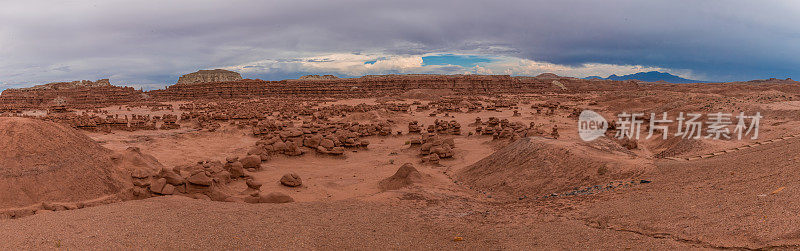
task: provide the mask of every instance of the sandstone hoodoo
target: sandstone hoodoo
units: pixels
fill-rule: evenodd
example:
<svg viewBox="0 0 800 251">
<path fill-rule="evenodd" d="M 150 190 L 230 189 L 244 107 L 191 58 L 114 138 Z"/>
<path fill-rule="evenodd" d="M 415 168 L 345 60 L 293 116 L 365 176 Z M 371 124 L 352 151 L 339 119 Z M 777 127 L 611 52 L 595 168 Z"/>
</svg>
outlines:
<svg viewBox="0 0 800 251">
<path fill-rule="evenodd" d="M 200 70 L 196 72 L 192 73 L 186 74 L 180 77 L 177 84 L 185 84 L 206 83 L 223 82 L 243 80 L 239 73 L 227 70 L 219 69 L 215 69 L 213 70 Z"/>
<path fill-rule="evenodd" d="M 297 174 L 293 173 L 286 173 L 280 180 L 281 184 L 285 186 L 292 187 L 297 187 L 302 185 L 302 179 Z"/>
<path fill-rule="evenodd" d="M 260 190 L 260 189 L 263 184 L 252 179 L 247 179 L 246 182 L 247 189 L 241 192 L 240 194 L 244 195 L 248 195 L 259 194 Z"/>
<path fill-rule="evenodd" d="M 241 166 L 245 169 L 253 170 L 257 170 L 261 168 L 261 158 L 258 156 L 253 155 L 249 155 L 241 159 Z"/>
</svg>

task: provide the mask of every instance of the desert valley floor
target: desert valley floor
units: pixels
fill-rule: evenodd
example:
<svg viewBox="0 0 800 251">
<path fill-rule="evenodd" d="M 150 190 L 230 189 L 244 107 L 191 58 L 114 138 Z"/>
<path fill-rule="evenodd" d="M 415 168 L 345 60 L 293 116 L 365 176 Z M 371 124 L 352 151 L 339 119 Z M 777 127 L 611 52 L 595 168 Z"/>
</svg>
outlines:
<svg viewBox="0 0 800 251">
<path fill-rule="evenodd" d="M 800 249 L 800 105 L 800 85 L 779 80 L 754 82 L 684 85 L 583 80 L 542 76 L 537 79 L 508 79 L 518 91 L 465 93 L 466 88 L 428 86 L 394 89 L 381 85 L 380 92 L 347 96 L 340 90 L 363 90 L 359 82 L 305 94 L 315 83 L 296 88 L 302 95 L 257 94 L 241 96 L 208 92 L 208 89 L 248 91 L 249 80 L 217 83 L 218 87 L 180 86 L 139 94 L 117 87 L 77 86 L 4 92 L 0 99 L 0 145 L 0 210 L 0 249 L 236 249 L 243 248 L 320 249 L 682 249 Z M 589 109 L 614 122 L 620 112 L 669 113 L 672 117 L 682 112 L 762 114 L 759 137 L 727 140 L 663 138 L 616 139 L 613 129 L 594 141 L 582 141 L 578 134 L 578 113 Z M 93 100 L 92 88 L 102 88 L 121 100 Z"/>
</svg>

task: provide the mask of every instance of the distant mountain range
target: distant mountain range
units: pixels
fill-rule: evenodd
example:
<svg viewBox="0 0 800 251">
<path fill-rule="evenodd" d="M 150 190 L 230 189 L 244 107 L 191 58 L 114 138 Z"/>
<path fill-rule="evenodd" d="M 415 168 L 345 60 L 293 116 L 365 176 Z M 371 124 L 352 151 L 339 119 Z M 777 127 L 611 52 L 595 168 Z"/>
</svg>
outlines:
<svg viewBox="0 0 800 251">
<path fill-rule="evenodd" d="M 591 79 L 614 80 L 637 80 L 649 82 L 653 82 L 662 81 L 670 83 L 704 83 L 708 81 L 701 81 L 682 78 L 678 76 L 667 73 L 664 73 L 656 71 L 652 71 L 648 72 L 641 72 L 633 74 L 620 76 L 614 75 L 613 74 L 606 78 L 604 78 L 597 76 L 590 76 L 583 79 Z"/>
</svg>

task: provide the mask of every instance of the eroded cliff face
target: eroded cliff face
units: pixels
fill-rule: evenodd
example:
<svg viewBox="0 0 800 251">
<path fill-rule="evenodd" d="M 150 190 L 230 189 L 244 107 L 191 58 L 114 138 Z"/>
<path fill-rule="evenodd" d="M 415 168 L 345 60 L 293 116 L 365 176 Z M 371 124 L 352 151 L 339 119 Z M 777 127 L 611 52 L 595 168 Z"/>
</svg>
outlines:
<svg viewBox="0 0 800 251">
<path fill-rule="evenodd" d="M 58 82 L 26 88 L 4 90 L 0 96 L 0 112 L 7 111 L 16 111 L 40 109 L 49 109 L 53 107 L 80 109 L 104 107 L 112 105 L 141 101 L 147 96 L 144 93 L 131 87 L 122 87 L 111 85 L 108 79 L 103 79 L 96 81 L 88 81 L 88 80 L 68 82 Z"/>
<path fill-rule="evenodd" d="M 199 71 L 181 76 L 176 84 L 191 84 L 202 83 L 225 82 L 243 80 L 240 74 L 236 72 L 220 69 L 213 70 L 199 70 Z"/>
<path fill-rule="evenodd" d="M 537 90 L 552 89 L 550 82 L 543 81 L 535 82 L 529 81 L 523 82 L 516 78 L 506 75 L 370 75 L 358 78 L 322 78 L 272 81 L 254 80 L 248 79 L 236 81 L 209 83 L 198 83 L 189 85 L 177 84 L 162 90 L 151 91 L 148 94 L 160 100 L 212 99 L 221 98 L 240 98 L 282 95 L 322 95 L 334 97 L 359 97 L 378 96 L 395 94 L 417 89 L 451 90 L 455 93 L 506 93 Z"/>
<path fill-rule="evenodd" d="M 447 90 L 455 94 L 485 94 L 563 92 L 584 91 L 619 88 L 620 84 L 612 81 L 593 81 L 570 78 L 560 78 L 514 77 L 506 75 L 444 75 L 422 74 L 398 75 L 369 75 L 357 78 L 338 78 L 331 76 L 316 76 L 290 80 L 272 81 L 241 79 L 238 73 L 221 70 L 213 70 L 184 75 L 178 83 L 161 90 L 142 92 L 129 87 L 119 87 L 111 85 L 108 80 L 53 83 L 29 88 L 5 90 L 0 97 L 0 112 L 7 111 L 38 109 L 46 109 L 56 106 L 76 109 L 91 108 L 145 101 L 169 101 L 182 100 L 248 98 L 286 96 L 314 96 L 344 98 L 349 97 L 372 97 L 401 94 L 411 90 Z M 219 74 L 209 72 L 224 72 Z"/>
</svg>

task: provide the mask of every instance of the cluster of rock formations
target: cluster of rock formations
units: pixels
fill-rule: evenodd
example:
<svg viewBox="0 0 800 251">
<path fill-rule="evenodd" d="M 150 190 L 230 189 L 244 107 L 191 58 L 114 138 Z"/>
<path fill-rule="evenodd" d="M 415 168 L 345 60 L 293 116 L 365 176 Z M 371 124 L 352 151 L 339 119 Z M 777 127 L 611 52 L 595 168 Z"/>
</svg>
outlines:
<svg viewBox="0 0 800 251">
<path fill-rule="evenodd" d="M 418 101 L 408 102 L 380 102 L 376 104 L 338 105 L 322 105 L 324 101 L 331 101 L 331 99 L 316 97 L 298 97 L 290 96 L 281 98 L 265 98 L 218 100 L 196 100 L 178 105 L 179 115 L 175 114 L 174 106 L 156 103 L 141 105 L 128 105 L 128 111 L 137 107 L 153 111 L 169 111 L 161 116 L 148 114 L 107 115 L 108 110 L 92 109 L 80 114 L 68 112 L 50 113 L 40 118 L 68 125 L 81 130 L 109 132 L 116 130 L 126 131 L 145 130 L 170 130 L 184 127 L 214 131 L 227 123 L 252 130 L 252 134 L 261 139 L 249 153 L 267 161 L 270 155 L 278 154 L 297 156 L 310 152 L 331 155 L 342 155 L 350 148 L 368 147 L 369 143 L 364 137 L 398 135 L 403 131 L 393 132 L 395 121 L 350 122 L 340 119 L 357 113 L 362 114 L 381 111 L 387 111 L 404 113 L 423 112 L 446 118 L 435 120 L 433 124 L 423 125 L 416 121 L 408 122 L 408 133 L 424 133 L 442 135 L 462 135 L 462 124 L 450 119 L 450 113 L 466 113 L 504 109 L 516 110 L 520 100 L 516 98 L 469 96 L 456 96 L 442 97 L 424 104 Z M 491 118 L 485 122 L 479 118 L 469 126 L 476 128 L 467 134 L 489 135 L 496 139 L 515 139 L 521 137 L 546 134 L 540 127 Z M 558 108 L 575 114 L 576 109 L 555 103 L 529 105 L 539 114 L 552 116 Z M 550 134 L 550 137 L 558 137 L 557 127 Z M 439 158 L 449 158 L 452 154 L 437 154 Z M 420 138 L 418 144 L 423 145 L 425 138 Z M 430 162 L 436 162 L 434 157 L 430 156 Z M 514 116 L 522 116 L 517 111 Z"/>
<path fill-rule="evenodd" d="M 477 117 L 474 123 L 470 124 L 476 127 L 474 132 L 479 135 L 489 135 L 493 137 L 493 139 L 508 139 L 515 140 L 522 137 L 539 136 L 544 136 L 545 132 L 540 128 L 536 126 L 534 122 L 530 122 L 527 126 L 520 122 L 511 122 L 507 119 L 503 119 L 501 120 L 495 117 L 491 117 L 485 122 L 479 117 Z M 557 133 L 557 128 L 553 130 Z"/>
<path fill-rule="evenodd" d="M 388 118 L 393 114 L 422 112 L 438 119 L 427 125 L 414 120 L 407 123 L 408 133 L 417 135 L 407 142 L 411 149 L 418 150 L 421 163 L 434 164 L 457 157 L 456 138 L 462 135 L 485 135 L 497 139 L 515 139 L 520 137 L 546 134 L 540 127 L 491 117 L 486 122 L 479 118 L 466 129 L 449 114 L 517 110 L 520 98 L 500 95 L 455 95 L 436 98 L 425 103 L 400 99 L 380 99 L 374 104 L 330 104 L 336 99 L 318 95 L 290 95 L 227 99 L 191 97 L 188 102 L 161 104 L 156 101 L 165 98 L 161 92 L 139 93 L 139 102 L 146 96 L 154 101 L 126 104 L 116 109 L 126 115 L 110 115 L 109 109 L 89 108 L 79 113 L 68 111 L 81 102 L 75 102 L 50 107 L 51 112 L 40 118 L 84 130 L 110 132 L 116 130 L 168 130 L 186 127 L 213 131 L 222 127 L 243 129 L 259 139 L 243 157 L 228 158 L 224 161 L 202 161 L 191 165 L 135 170 L 130 175 L 132 186 L 130 195 L 139 198 L 166 195 L 182 195 L 205 200 L 257 203 L 278 203 L 294 201 L 291 197 L 280 193 L 261 193 L 261 183 L 254 180 L 249 173 L 259 171 L 263 162 L 268 162 L 278 154 L 293 157 L 308 154 L 329 155 L 345 159 L 348 152 L 367 150 L 373 137 L 378 138 L 404 134 L 397 121 Z M 409 79 L 440 79 L 427 84 L 457 86 L 492 85 L 495 76 L 457 76 L 411 75 Z M 57 92 L 62 93 L 88 93 L 109 88 L 116 90 L 125 89 L 107 84 L 80 82 L 72 85 L 52 85 L 48 87 L 21 89 L 17 91 L 37 93 Z M 574 115 L 575 109 L 557 104 L 531 105 L 539 113 L 552 117 L 558 109 Z M 286 187 L 302 187 L 302 179 L 294 172 L 281 176 L 279 182 Z M 416 180 L 413 166 L 405 165 L 394 179 L 404 184 L 410 179 Z M 312 85 L 336 82 L 351 83 L 352 79 L 318 79 L 311 81 L 293 81 Z M 370 88 L 384 88 L 388 93 L 405 89 L 395 86 L 408 83 L 387 81 L 385 85 Z M 231 82 L 201 83 L 175 85 L 190 87 L 247 82 L 251 79 Z M 376 80 L 372 84 L 387 80 L 379 76 L 367 76 L 355 81 Z M 244 191 L 233 191 L 234 182 L 246 183 L 247 187 Z M 41 207 L 60 209 L 61 205 L 52 203 Z M 557 138 L 558 132 L 555 126 L 550 135 Z M 383 184 L 388 189 L 401 186 Z M 101 100 L 97 106 L 105 104 Z"/>
<path fill-rule="evenodd" d="M 111 132 L 116 130 L 123 131 L 152 130 L 167 130 L 178 129 L 182 126 L 178 122 L 179 118 L 177 115 L 167 114 L 162 116 L 142 115 L 131 114 L 130 116 L 126 115 L 121 116 L 117 115 L 107 115 L 83 114 L 79 115 L 72 113 L 61 113 L 59 114 L 50 114 L 42 118 L 42 119 L 68 125 L 74 128 L 89 131 Z"/>
<path fill-rule="evenodd" d="M 453 157 L 455 153 L 453 150 L 455 147 L 455 141 L 451 138 L 442 139 L 437 134 L 431 133 L 426 133 L 419 139 L 415 139 L 410 142 L 412 146 L 416 145 L 420 145 L 420 154 L 423 162 L 437 164 L 440 159 Z"/>
<path fill-rule="evenodd" d="M 314 150 L 319 154 L 338 155 L 343 155 L 347 148 L 368 148 L 369 142 L 364 137 L 377 135 L 386 136 L 390 134 L 390 122 L 385 122 L 372 124 L 350 123 L 312 122 L 308 121 L 303 123 L 299 128 L 295 128 L 291 122 L 260 121 L 254 128 L 257 136 L 261 138 L 249 152 L 251 154 L 261 156 L 261 160 L 267 160 L 271 154 L 282 154 L 290 156 L 298 156 Z"/>
<path fill-rule="evenodd" d="M 262 193 L 260 189 L 263 184 L 254 180 L 247 172 L 253 172 L 261 169 L 261 159 L 254 156 L 248 156 L 241 159 L 234 157 L 227 158 L 225 163 L 218 161 L 202 161 L 192 165 L 177 166 L 173 168 L 167 167 L 162 167 L 156 172 L 139 169 L 131 174 L 133 182 L 133 195 L 140 199 L 154 196 L 171 195 L 182 195 L 198 199 L 228 202 L 266 203 L 281 203 L 294 202 L 293 198 L 285 194 L 278 192 Z M 283 176 L 279 181 L 286 186 L 293 187 L 302 186 L 302 179 L 296 174 L 290 173 Z M 229 185 L 236 180 L 244 180 L 247 187 L 244 191 L 233 191 Z"/>
</svg>

